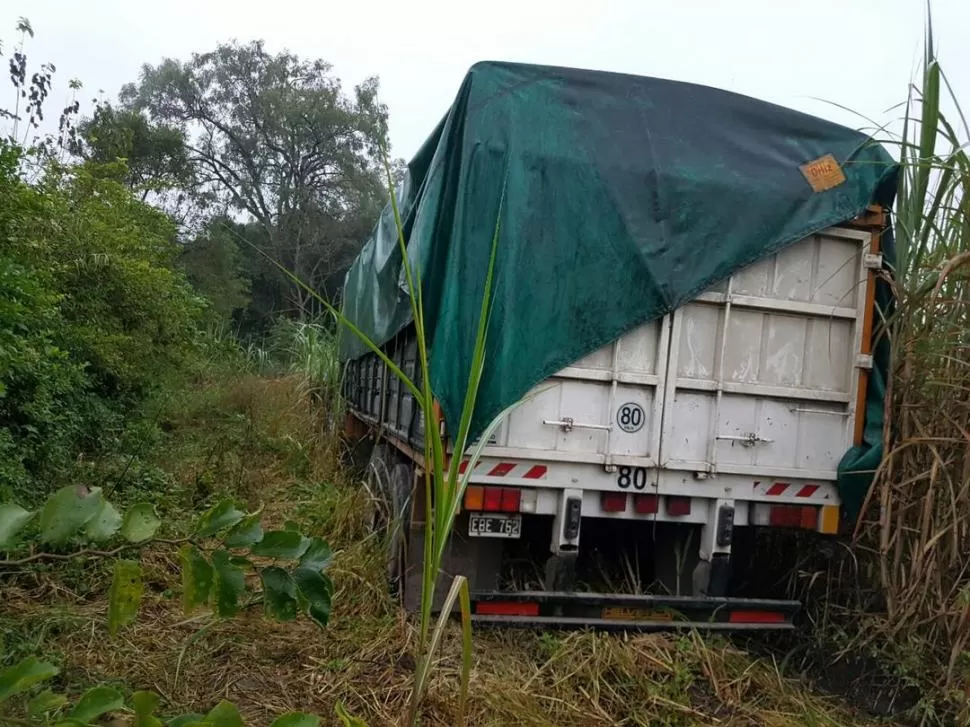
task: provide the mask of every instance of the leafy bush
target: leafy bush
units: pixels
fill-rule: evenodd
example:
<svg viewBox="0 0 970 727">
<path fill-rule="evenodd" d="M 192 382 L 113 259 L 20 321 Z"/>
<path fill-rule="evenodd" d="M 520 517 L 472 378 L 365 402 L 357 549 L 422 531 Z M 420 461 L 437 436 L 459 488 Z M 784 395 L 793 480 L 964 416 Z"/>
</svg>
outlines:
<svg viewBox="0 0 970 727">
<path fill-rule="evenodd" d="M 185 612 L 209 605 L 215 618 L 230 618 L 247 606 L 261 603 L 268 617 L 287 622 L 305 614 L 322 629 L 329 622 L 333 584 L 324 572 L 332 559 L 329 544 L 317 537 L 307 537 L 295 529 L 263 531 L 259 512 L 246 514 L 228 500 L 219 503 L 196 520 L 192 536 L 173 541 L 154 537 L 162 524 L 150 503 L 138 503 L 122 513 L 99 490 L 68 486 L 57 491 L 34 513 L 13 503 L 0 502 L 0 552 L 36 551 L 37 547 L 74 548 L 72 553 L 33 552 L 21 558 L 0 558 L 0 571 L 17 569 L 40 560 L 65 560 L 81 557 L 113 558 L 122 551 L 151 544 L 183 544 L 180 551 Z M 71 708 L 67 698 L 40 686 L 58 674 L 58 668 L 31 655 L 0 671 L 0 723 L 85 726 L 100 720 L 102 716 L 127 709 L 123 694 L 104 684 L 87 690 Z M 108 632 L 113 635 L 137 616 L 144 589 L 140 561 L 119 559 L 114 562 L 108 609 Z M 224 701 L 205 715 L 184 715 L 166 722 L 170 725 L 209 725 L 213 727 L 243 727 L 237 707 Z M 161 700 L 150 692 L 136 692 L 130 701 L 136 725 L 162 727 L 163 722 L 154 716 Z M 280 727 L 318 726 L 320 719 L 300 713 L 290 713 L 273 722 Z M 247 574 L 255 574 L 262 587 L 256 594 L 247 586 Z M 119 543 L 112 551 L 93 550 L 83 545 Z"/>
<path fill-rule="evenodd" d="M 49 492 L 58 473 L 79 456 L 116 447 L 125 424 L 139 416 L 142 404 L 177 375 L 194 354 L 197 322 L 202 305 L 173 265 L 178 251 L 173 223 L 163 214 L 138 201 L 124 186 L 87 165 L 66 168 L 48 161 L 33 184 L 24 179 L 24 156 L 20 147 L 0 141 L 0 454 L 0 498 L 14 494 L 29 503 Z"/>
</svg>

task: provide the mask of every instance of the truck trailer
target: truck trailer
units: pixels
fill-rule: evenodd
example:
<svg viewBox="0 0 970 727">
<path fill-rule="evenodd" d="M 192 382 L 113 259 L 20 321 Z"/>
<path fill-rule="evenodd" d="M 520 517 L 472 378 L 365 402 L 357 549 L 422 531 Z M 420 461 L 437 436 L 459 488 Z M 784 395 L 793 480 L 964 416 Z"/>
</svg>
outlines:
<svg viewBox="0 0 970 727">
<path fill-rule="evenodd" d="M 468 577 L 475 622 L 630 629 L 699 628 L 732 630 L 792 628 L 797 602 L 733 594 L 732 549 L 749 529 L 774 528 L 833 536 L 852 522 L 881 442 L 884 351 L 876 332 L 885 303 L 893 251 L 888 221 L 897 166 L 881 146 L 856 131 L 760 101 L 690 84 L 600 72 L 485 62 L 472 68 L 449 112 L 411 164 L 398 196 L 409 256 L 421 281 L 431 345 L 431 385 L 443 409 L 445 432 L 458 421 L 493 234 L 497 261 L 486 360 L 473 434 L 480 435 L 498 411 L 508 410 L 474 465 L 444 562 L 444 574 Z M 410 609 L 419 601 L 424 529 L 424 420 L 409 391 L 347 332 L 341 333 L 349 432 L 374 438 L 367 482 L 381 510 L 390 581 Z M 421 373 L 392 213 L 387 209 L 346 279 L 344 313 L 411 378 Z"/>
</svg>

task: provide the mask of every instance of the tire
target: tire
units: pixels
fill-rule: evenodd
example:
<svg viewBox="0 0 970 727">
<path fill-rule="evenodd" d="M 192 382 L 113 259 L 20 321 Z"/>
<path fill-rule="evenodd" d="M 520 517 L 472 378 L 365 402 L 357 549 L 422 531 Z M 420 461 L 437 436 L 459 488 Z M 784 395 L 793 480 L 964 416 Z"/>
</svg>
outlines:
<svg viewBox="0 0 970 727">
<path fill-rule="evenodd" d="M 364 479 L 364 484 L 370 496 L 371 504 L 370 520 L 369 524 L 371 533 L 382 533 L 386 528 L 386 524 L 390 516 L 388 504 L 389 500 L 391 470 L 394 465 L 394 454 L 389 445 L 379 441 L 373 448 L 368 462 Z"/>
<path fill-rule="evenodd" d="M 411 465 L 400 463 L 394 466 L 390 475 L 388 510 L 390 515 L 385 532 L 387 573 L 387 580 L 390 593 L 403 601 L 408 564 L 408 538 L 410 526 L 413 477 Z"/>
<path fill-rule="evenodd" d="M 385 576 L 389 592 L 398 598 L 402 595 L 407 564 L 408 531 L 410 522 L 410 505 L 412 485 L 412 469 L 394 449 L 385 443 L 379 443 L 374 446 L 367 468 L 365 484 L 371 499 L 370 532 L 381 542 L 385 563 Z"/>
</svg>

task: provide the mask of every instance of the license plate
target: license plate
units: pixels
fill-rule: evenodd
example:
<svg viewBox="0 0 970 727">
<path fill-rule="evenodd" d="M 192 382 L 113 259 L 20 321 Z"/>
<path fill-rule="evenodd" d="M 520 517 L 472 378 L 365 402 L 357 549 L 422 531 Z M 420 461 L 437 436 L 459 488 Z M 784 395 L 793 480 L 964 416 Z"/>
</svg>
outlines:
<svg viewBox="0 0 970 727">
<path fill-rule="evenodd" d="M 521 514 L 508 515 L 490 514 L 471 514 L 469 521 L 469 537 L 520 538 L 521 532 L 522 518 Z"/>
</svg>

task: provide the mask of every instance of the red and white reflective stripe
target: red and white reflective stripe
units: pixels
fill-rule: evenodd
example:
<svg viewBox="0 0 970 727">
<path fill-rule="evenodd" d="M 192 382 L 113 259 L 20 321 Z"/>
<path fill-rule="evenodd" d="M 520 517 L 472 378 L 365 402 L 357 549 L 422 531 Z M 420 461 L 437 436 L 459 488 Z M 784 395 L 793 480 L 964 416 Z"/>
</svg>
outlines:
<svg viewBox="0 0 970 727">
<path fill-rule="evenodd" d="M 496 477 L 506 477 L 537 480 L 545 478 L 548 468 L 544 465 L 533 465 L 528 463 L 483 461 L 479 460 L 475 467 L 474 473 L 481 476 Z M 467 471 L 468 461 L 464 460 L 460 465 L 459 472 L 463 474 Z"/>
<path fill-rule="evenodd" d="M 818 493 L 824 496 L 825 492 L 819 493 L 821 486 L 816 484 L 807 484 L 795 485 L 785 482 L 774 482 L 761 493 L 765 496 L 772 497 L 781 497 L 812 498 Z M 756 491 L 762 488 L 762 483 L 759 481 L 755 481 L 752 486 Z"/>
</svg>

